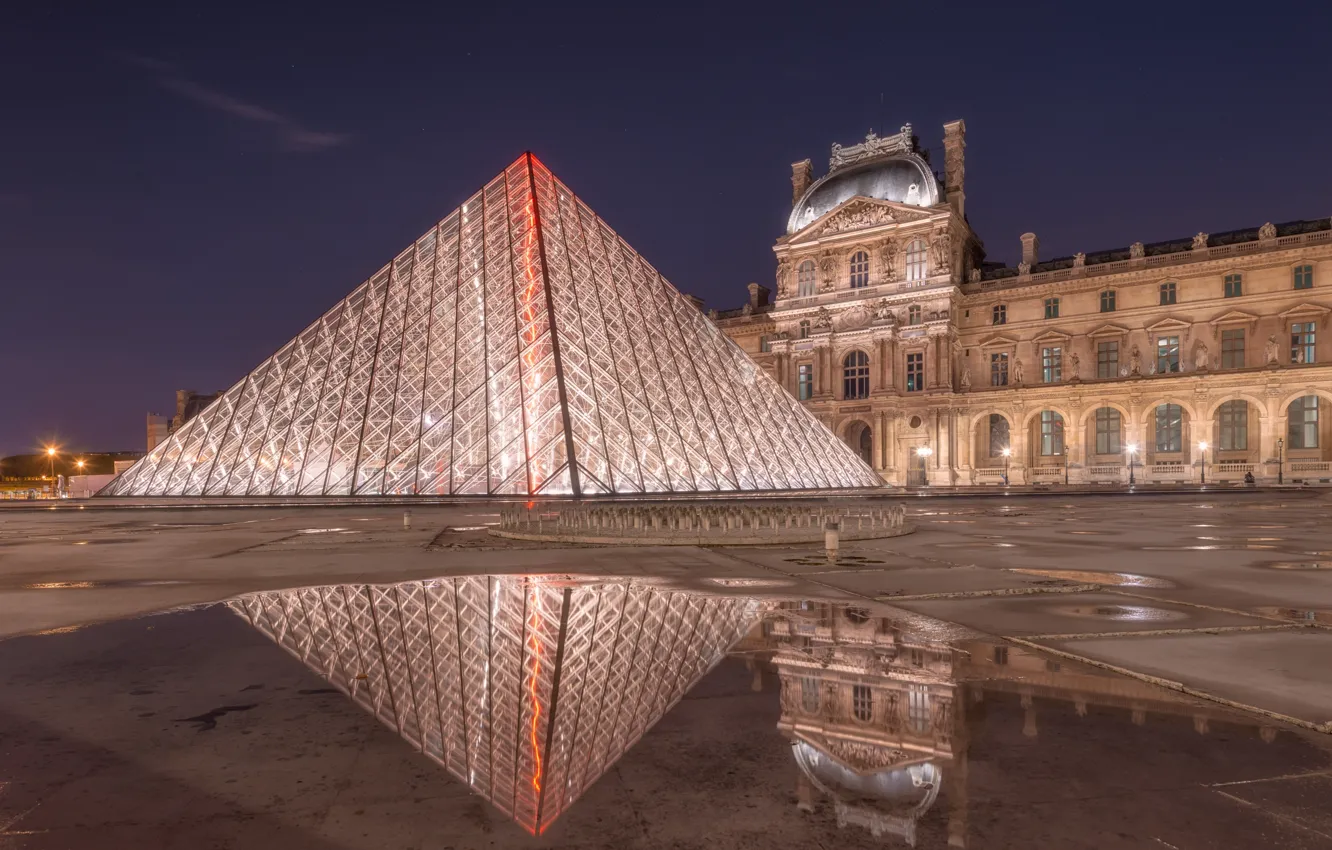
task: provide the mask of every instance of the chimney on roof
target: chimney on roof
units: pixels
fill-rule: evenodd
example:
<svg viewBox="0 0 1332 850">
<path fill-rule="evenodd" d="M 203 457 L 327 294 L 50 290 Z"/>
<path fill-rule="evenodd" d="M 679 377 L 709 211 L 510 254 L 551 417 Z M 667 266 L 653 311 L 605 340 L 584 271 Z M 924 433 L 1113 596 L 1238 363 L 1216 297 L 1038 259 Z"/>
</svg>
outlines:
<svg viewBox="0 0 1332 850">
<path fill-rule="evenodd" d="M 1023 234 L 1020 238 L 1022 243 L 1022 262 L 1034 267 L 1038 263 L 1039 244 L 1039 240 L 1035 233 L 1028 232 Z"/>
<path fill-rule="evenodd" d="M 792 164 L 792 175 L 791 179 L 793 188 L 792 204 L 795 205 L 813 182 L 813 175 L 812 162 L 809 158 Z"/>
<path fill-rule="evenodd" d="M 965 216 L 964 204 L 965 200 L 964 185 L 965 165 L 964 160 L 965 138 L 965 123 L 961 119 L 944 124 L 945 178 L 946 199 L 958 216 Z"/>
<path fill-rule="evenodd" d="M 768 305 L 769 301 L 770 291 L 767 287 L 761 285 L 755 282 L 750 282 L 747 286 L 749 293 L 749 303 L 752 309 L 756 311 L 760 308 Z"/>
</svg>

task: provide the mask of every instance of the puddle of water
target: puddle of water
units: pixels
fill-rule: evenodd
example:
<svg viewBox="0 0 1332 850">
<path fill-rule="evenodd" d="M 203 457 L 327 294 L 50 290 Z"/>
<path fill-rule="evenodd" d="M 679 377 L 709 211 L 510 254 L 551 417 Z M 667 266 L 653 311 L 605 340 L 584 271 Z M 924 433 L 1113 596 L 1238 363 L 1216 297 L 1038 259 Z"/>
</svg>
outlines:
<svg viewBox="0 0 1332 850">
<path fill-rule="evenodd" d="M 496 525 L 499 523 L 490 523 L 477 526 L 466 526 L 446 527 L 445 532 L 467 532 L 482 531 L 486 530 L 489 525 Z"/>
<path fill-rule="evenodd" d="M 1187 619 L 1188 615 L 1182 612 L 1148 606 L 1111 604 L 1109 605 L 1072 605 L 1052 606 L 1050 610 L 1056 613 L 1073 617 L 1105 620 L 1117 622 L 1167 622 Z"/>
<path fill-rule="evenodd" d="M 1272 537 L 1255 537 L 1247 538 L 1200 536 L 1195 539 L 1201 540 L 1237 543 L 1249 543 L 1280 542 L 1286 538 Z"/>
<path fill-rule="evenodd" d="M 1064 579 L 1079 583 L 1090 583 L 1129 587 L 1172 588 L 1176 586 L 1173 582 L 1162 579 L 1127 573 L 1050 569 L 1013 568 L 1012 572 L 1028 575 L 1033 575 Z"/>
<path fill-rule="evenodd" d="M 186 582 L 175 580 L 110 580 L 106 581 L 79 581 L 34 583 L 22 585 L 22 589 L 33 590 L 79 590 L 86 589 L 146 587 L 183 584 Z"/>
<path fill-rule="evenodd" d="M 1332 611 L 1289 608 L 1283 607 L 1260 607 L 1255 610 L 1259 613 L 1299 622 L 1326 624 L 1332 624 Z"/>
<path fill-rule="evenodd" d="M 1276 562 L 1269 562 L 1252 565 L 1262 568 L 1270 569 L 1303 571 L 1304 570 L 1332 570 L 1332 562 L 1320 561 L 1280 561 Z"/>
<path fill-rule="evenodd" d="M 312 534 L 335 533 L 348 531 L 344 528 L 309 528 L 305 529 L 301 529 L 298 533 L 305 534 Z"/>
</svg>

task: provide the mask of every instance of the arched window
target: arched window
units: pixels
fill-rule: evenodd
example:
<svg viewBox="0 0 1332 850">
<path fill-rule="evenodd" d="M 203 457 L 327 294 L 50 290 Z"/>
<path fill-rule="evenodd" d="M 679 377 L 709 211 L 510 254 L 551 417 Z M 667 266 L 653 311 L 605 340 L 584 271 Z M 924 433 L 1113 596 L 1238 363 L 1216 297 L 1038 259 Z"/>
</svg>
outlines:
<svg viewBox="0 0 1332 850">
<path fill-rule="evenodd" d="M 1248 412 L 1248 402 L 1242 399 L 1229 401 L 1222 404 L 1218 411 L 1219 425 L 1219 449 L 1223 451 L 1242 450 L 1247 450 Z"/>
<path fill-rule="evenodd" d="M 852 289 L 868 286 L 869 282 L 869 257 L 866 251 L 857 251 L 850 257 L 849 274 L 849 284 Z"/>
<path fill-rule="evenodd" d="M 1313 394 L 1295 400 L 1288 407 L 1288 441 L 1290 449 L 1313 449 L 1319 447 L 1319 398 Z"/>
<path fill-rule="evenodd" d="M 1103 455 L 1117 455 L 1121 449 L 1122 418 L 1119 410 L 1109 407 L 1097 408 L 1095 415 L 1095 427 L 1096 453 Z"/>
<path fill-rule="evenodd" d="M 806 260 L 799 265 L 797 271 L 797 296 L 802 297 L 815 295 L 817 290 L 816 283 L 816 266 L 813 260 Z"/>
<path fill-rule="evenodd" d="M 1168 403 L 1157 406 L 1155 410 L 1155 443 L 1157 452 L 1166 453 L 1182 452 L 1182 426 L 1183 412 L 1181 406 L 1174 404 Z"/>
<path fill-rule="evenodd" d="M 1055 411 L 1045 410 L 1040 413 L 1040 455 L 1045 456 L 1057 456 L 1064 454 L 1064 423 L 1061 415 Z"/>
<path fill-rule="evenodd" d="M 908 245 L 906 251 L 906 278 L 908 282 L 925 280 L 927 274 L 927 250 L 926 243 L 921 239 L 914 239 Z"/>
<path fill-rule="evenodd" d="M 811 323 L 808 319 L 799 321 L 798 330 L 799 339 L 806 339 L 809 337 L 811 328 Z"/>
<path fill-rule="evenodd" d="M 989 457 L 994 458 L 1003 456 L 1004 451 L 1010 449 L 1010 429 L 1008 420 L 1002 415 L 997 413 L 990 413 L 989 418 Z"/>
<path fill-rule="evenodd" d="M 867 354 L 861 351 L 853 351 L 846 356 L 843 361 L 844 399 L 863 399 L 869 397 L 869 358 Z"/>
<path fill-rule="evenodd" d="M 872 718 L 873 708 L 873 694 L 870 686 L 857 684 L 853 686 L 852 699 L 853 716 L 859 721 L 866 722 Z"/>
</svg>

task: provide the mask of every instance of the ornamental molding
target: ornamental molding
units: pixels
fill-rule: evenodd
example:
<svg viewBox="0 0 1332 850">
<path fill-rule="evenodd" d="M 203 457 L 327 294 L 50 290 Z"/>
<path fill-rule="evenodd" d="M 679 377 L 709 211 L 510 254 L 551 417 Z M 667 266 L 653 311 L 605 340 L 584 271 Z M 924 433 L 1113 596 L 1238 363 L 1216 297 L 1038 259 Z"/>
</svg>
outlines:
<svg viewBox="0 0 1332 850">
<path fill-rule="evenodd" d="M 850 146 L 843 146 L 837 143 L 832 144 L 829 164 L 830 172 L 869 159 L 897 155 L 909 155 L 915 152 L 912 125 L 908 123 L 901 127 L 898 134 L 879 138 L 871 129 L 861 143 Z"/>
<path fill-rule="evenodd" d="M 1032 338 L 1031 342 L 1036 344 L 1048 342 L 1062 342 L 1066 343 L 1072 339 L 1072 335 L 1056 329 L 1050 329 Z"/>
<path fill-rule="evenodd" d="M 927 220 L 933 217 L 931 213 L 919 211 L 908 206 L 887 201 L 878 201 L 858 196 L 847 200 L 812 223 L 794 236 L 792 241 L 833 236 L 846 232 L 888 225 L 907 224 Z"/>
<path fill-rule="evenodd" d="M 976 347 L 983 349 L 1006 347 L 1017 347 L 1019 340 L 1013 337 L 1000 334 L 989 337 L 980 341 Z"/>
<path fill-rule="evenodd" d="M 836 315 L 836 328 L 840 331 L 856 330 L 868 326 L 872 319 L 872 313 L 864 304 L 859 304 Z"/>
<path fill-rule="evenodd" d="M 1329 314 L 1332 314 L 1332 310 L 1324 306 L 1304 302 L 1277 315 L 1285 322 L 1292 319 L 1307 318 L 1319 320 L 1323 328 L 1327 327 Z"/>
<path fill-rule="evenodd" d="M 1131 332 L 1129 328 L 1114 324 L 1107 324 L 1099 327 L 1084 335 L 1090 338 L 1125 337 Z"/>
<path fill-rule="evenodd" d="M 1186 340 L 1192 328 L 1192 323 L 1172 317 L 1165 317 L 1149 325 L 1145 325 L 1144 330 L 1153 336 L 1168 334 L 1172 332 L 1184 333 Z"/>
</svg>

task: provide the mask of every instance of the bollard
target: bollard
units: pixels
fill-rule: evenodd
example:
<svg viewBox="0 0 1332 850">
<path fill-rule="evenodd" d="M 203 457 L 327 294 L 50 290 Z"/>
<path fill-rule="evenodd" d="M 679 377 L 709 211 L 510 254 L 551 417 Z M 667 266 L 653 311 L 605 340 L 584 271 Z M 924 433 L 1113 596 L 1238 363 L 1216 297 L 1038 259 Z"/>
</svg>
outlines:
<svg viewBox="0 0 1332 850">
<path fill-rule="evenodd" d="M 825 537 L 825 547 L 827 556 L 829 560 L 836 560 L 838 555 L 840 531 L 840 525 L 836 518 L 830 518 L 824 523 Z"/>
<path fill-rule="evenodd" d="M 403 530 L 411 530 L 411 509 L 409 508 L 404 510 L 403 519 Z"/>
</svg>

